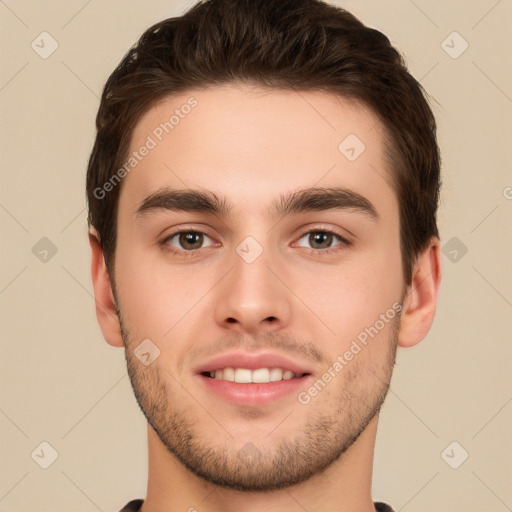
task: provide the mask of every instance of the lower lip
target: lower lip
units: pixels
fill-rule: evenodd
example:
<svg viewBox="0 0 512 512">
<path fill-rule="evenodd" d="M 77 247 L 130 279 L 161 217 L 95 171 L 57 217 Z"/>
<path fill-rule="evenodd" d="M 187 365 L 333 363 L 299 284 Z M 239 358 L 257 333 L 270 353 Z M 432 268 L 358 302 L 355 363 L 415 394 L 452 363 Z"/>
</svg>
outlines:
<svg viewBox="0 0 512 512">
<path fill-rule="evenodd" d="M 216 379 L 199 374 L 198 376 L 207 388 L 210 391 L 234 404 L 250 406 L 259 406 L 267 404 L 293 393 L 298 394 L 301 388 L 304 388 L 311 375 L 310 374 L 302 377 L 265 383 L 240 383 L 224 380 Z"/>
</svg>

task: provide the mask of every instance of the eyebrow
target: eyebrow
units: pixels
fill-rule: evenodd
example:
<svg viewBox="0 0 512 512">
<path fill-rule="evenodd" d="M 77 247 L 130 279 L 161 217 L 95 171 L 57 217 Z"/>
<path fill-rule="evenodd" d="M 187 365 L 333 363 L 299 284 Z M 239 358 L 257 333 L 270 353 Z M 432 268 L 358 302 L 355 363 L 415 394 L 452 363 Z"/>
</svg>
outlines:
<svg viewBox="0 0 512 512">
<path fill-rule="evenodd" d="M 380 217 L 374 205 L 366 198 L 360 194 L 348 189 L 340 187 L 331 187 L 327 188 L 313 188 L 303 189 L 282 195 L 270 205 L 270 215 L 280 216 L 303 213 L 313 211 L 340 210 L 349 210 L 361 213 L 378 222 Z M 208 213 L 222 217 L 228 217 L 232 210 L 232 206 L 225 198 L 221 198 L 211 191 L 187 189 L 175 189 L 163 188 L 146 197 L 135 211 L 136 217 L 142 217 L 148 214 L 162 210 Z"/>
</svg>

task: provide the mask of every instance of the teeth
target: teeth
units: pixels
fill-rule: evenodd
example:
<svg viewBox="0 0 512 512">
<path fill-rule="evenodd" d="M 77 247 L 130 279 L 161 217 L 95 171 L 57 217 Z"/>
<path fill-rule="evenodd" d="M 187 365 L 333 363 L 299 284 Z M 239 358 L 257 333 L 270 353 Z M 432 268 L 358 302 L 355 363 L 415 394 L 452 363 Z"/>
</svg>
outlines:
<svg viewBox="0 0 512 512">
<path fill-rule="evenodd" d="M 254 370 L 243 368 L 234 368 L 228 367 L 226 368 L 209 372 L 210 377 L 219 380 L 225 380 L 240 383 L 265 383 L 283 380 L 288 380 L 301 377 L 301 373 L 296 374 L 289 370 L 284 370 L 280 368 L 261 368 Z"/>
<path fill-rule="evenodd" d="M 252 373 L 252 382 L 259 383 L 266 383 L 270 381 L 270 372 L 268 368 L 259 368 L 261 369 L 253 370 Z"/>
<path fill-rule="evenodd" d="M 244 369 L 238 368 L 234 370 L 235 378 L 235 382 L 242 383 L 248 383 L 252 382 L 252 371 L 249 369 Z"/>
<path fill-rule="evenodd" d="M 232 368 L 226 368 L 222 370 L 219 371 L 223 373 L 222 374 L 220 378 L 223 380 L 232 381 L 236 380 L 235 379 L 235 370 Z M 218 376 L 214 377 L 217 378 L 217 377 Z"/>
<path fill-rule="evenodd" d="M 279 368 L 272 368 L 270 371 L 270 382 L 282 380 L 283 375 L 283 371 Z"/>
</svg>

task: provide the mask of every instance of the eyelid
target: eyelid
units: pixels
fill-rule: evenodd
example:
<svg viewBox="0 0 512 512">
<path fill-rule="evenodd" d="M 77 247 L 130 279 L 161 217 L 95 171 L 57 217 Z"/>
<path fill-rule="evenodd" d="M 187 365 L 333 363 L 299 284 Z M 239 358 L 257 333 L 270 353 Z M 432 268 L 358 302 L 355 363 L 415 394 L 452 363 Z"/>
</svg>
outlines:
<svg viewBox="0 0 512 512">
<path fill-rule="evenodd" d="M 169 233 L 165 234 L 162 238 L 162 242 L 168 241 L 168 240 L 173 238 L 178 235 L 184 233 L 196 233 L 201 234 L 213 240 L 214 238 L 208 231 L 203 228 L 199 228 L 190 226 L 181 226 L 175 229 Z"/>
<path fill-rule="evenodd" d="M 348 245 L 353 243 L 352 242 L 351 238 L 342 232 L 342 230 L 330 226 L 320 224 L 310 225 L 300 228 L 300 235 L 295 239 L 297 240 L 303 237 L 308 234 L 316 232 L 322 232 L 329 233 L 336 236 L 344 243 Z"/>
</svg>

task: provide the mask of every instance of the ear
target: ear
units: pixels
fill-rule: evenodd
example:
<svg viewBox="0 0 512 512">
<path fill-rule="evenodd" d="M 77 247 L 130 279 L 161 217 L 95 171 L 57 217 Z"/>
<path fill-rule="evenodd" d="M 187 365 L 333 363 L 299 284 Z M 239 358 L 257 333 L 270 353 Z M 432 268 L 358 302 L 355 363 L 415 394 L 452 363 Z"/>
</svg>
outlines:
<svg viewBox="0 0 512 512">
<path fill-rule="evenodd" d="M 102 249 L 97 232 L 93 228 L 89 233 L 89 241 L 92 253 L 91 266 L 91 271 L 96 307 L 96 315 L 105 340 L 111 345 L 117 347 L 124 347 L 118 315 L 117 316 L 115 301 Z"/>
<path fill-rule="evenodd" d="M 408 286 L 406 296 L 404 301 L 398 338 L 398 345 L 402 347 L 411 347 L 423 340 L 428 333 L 432 325 L 436 311 L 438 290 L 440 285 L 442 273 L 441 266 L 441 250 L 440 241 L 437 237 L 433 237 L 428 246 L 418 257 L 414 266 L 412 281 Z"/>
</svg>

